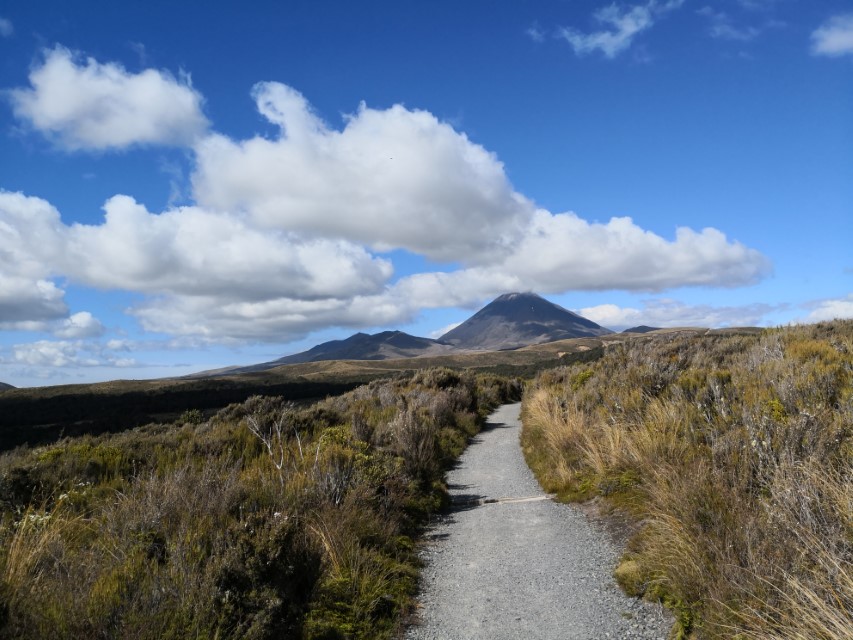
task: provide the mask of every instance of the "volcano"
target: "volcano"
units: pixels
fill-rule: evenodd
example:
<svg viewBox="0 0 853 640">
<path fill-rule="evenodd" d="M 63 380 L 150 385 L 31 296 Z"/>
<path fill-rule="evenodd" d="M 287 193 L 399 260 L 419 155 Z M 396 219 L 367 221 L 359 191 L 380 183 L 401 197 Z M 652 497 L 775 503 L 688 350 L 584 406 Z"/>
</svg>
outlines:
<svg viewBox="0 0 853 640">
<path fill-rule="evenodd" d="M 614 333 L 600 325 L 549 301 L 534 293 L 510 293 L 499 296 L 466 321 L 440 337 L 439 341 L 465 350 L 503 350 L 571 338 L 594 337 Z"/>
</svg>

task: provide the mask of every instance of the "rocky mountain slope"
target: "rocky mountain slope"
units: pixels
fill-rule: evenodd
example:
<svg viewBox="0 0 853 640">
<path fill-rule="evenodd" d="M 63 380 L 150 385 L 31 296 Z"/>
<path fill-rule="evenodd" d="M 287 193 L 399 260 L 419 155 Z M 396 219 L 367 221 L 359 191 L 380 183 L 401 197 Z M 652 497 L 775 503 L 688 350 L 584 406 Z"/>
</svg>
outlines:
<svg viewBox="0 0 853 640">
<path fill-rule="evenodd" d="M 497 298 L 460 325 L 441 336 L 439 340 L 461 349 L 474 350 L 494 350 L 513 349 L 529 345 L 571 338 L 603 336 L 614 332 L 547 300 L 533 293 L 509 293 Z"/>
</svg>

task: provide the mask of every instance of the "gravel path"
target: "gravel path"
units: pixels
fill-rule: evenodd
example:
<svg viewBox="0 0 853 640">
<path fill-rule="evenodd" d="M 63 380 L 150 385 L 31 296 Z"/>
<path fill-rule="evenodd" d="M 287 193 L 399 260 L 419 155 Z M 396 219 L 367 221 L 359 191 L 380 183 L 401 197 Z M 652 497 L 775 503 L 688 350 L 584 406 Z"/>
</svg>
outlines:
<svg viewBox="0 0 853 640">
<path fill-rule="evenodd" d="M 420 622 L 407 631 L 406 640 L 501 640 L 505 639 L 586 640 L 609 638 L 666 639 L 671 623 L 661 608 L 623 595 L 611 575 L 619 554 L 604 531 L 589 522 L 577 508 L 547 499 L 524 461 L 519 444 L 519 404 L 503 406 L 490 417 L 489 425 L 473 442 L 447 479 L 456 508 L 428 530 L 422 556 L 425 562 L 422 579 Z"/>
</svg>

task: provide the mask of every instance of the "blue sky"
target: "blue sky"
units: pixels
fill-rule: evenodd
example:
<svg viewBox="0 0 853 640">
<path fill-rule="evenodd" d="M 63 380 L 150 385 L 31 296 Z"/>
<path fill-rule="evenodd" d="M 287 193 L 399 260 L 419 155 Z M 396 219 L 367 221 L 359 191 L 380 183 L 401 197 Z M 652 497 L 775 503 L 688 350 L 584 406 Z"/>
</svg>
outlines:
<svg viewBox="0 0 853 640">
<path fill-rule="evenodd" d="M 22 386 L 178 375 L 209 368 L 268 360 L 359 331 L 397 328 L 419 335 L 437 335 L 501 292 L 530 290 L 616 330 L 634 325 L 765 326 L 853 316 L 853 9 L 847 1 L 764 0 L 528 1 L 403 2 L 79 3 L 33 1 L 3 4 L 0 22 L 0 381 Z"/>
</svg>

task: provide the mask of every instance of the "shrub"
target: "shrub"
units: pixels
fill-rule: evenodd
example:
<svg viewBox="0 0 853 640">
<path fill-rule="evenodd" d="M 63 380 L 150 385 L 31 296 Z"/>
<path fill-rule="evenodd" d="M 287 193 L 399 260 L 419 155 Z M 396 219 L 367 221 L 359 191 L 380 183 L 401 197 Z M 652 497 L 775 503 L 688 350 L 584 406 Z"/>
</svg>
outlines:
<svg viewBox="0 0 853 640">
<path fill-rule="evenodd" d="M 50 447 L 18 450 L 0 456 L 0 637 L 221 638 L 391 638 L 411 604 L 419 565 L 411 541 L 428 517 L 448 501 L 441 475 L 479 429 L 484 414 L 521 387 L 493 377 L 438 370 L 373 383 L 311 405 L 295 406 L 282 398 L 255 396 L 204 420 L 199 411 L 187 410 L 174 424 L 153 424 L 120 433 L 68 438 Z"/>
</svg>

